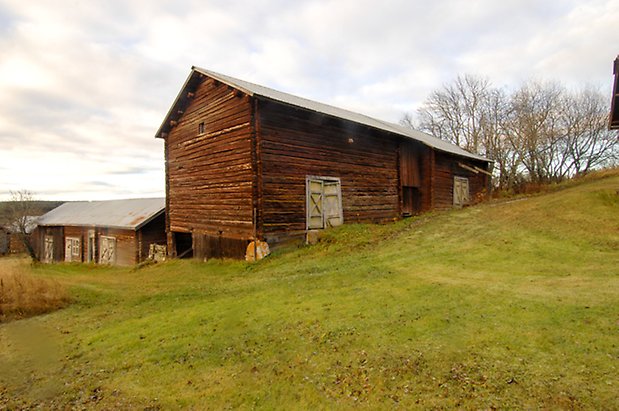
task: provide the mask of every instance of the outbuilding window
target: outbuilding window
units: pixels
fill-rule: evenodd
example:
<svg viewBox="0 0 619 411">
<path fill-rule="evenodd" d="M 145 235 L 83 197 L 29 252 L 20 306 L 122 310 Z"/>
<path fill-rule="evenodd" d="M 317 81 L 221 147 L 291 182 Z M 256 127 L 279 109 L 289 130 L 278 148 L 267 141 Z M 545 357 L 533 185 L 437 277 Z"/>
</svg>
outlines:
<svg viewBox="0 0 619 411">
<path fill-rule="evenodd" d="M 206 123 L 203 122 L 199 123 L 198 128 L 198 134 L 204 134 L 205 132 L 205 124 Z"/>
<path fill-rule="evenodd" d="M 306 179 L 306 189 L 307 195 L 306 199 L 307 219 L 307 230 L 320 229 L 337 226 L 343 224 L 343 215 L 340 178 L 330 177 L 322 177 L 308 176 Z"/>
<path fill-rule="evenodd" d="M 81 261 L 81 242 L 79 238 L 73 237 L 66 237 L 65 240 L 65 261 L 69 262 L 74 261 Z"/>
</svg>

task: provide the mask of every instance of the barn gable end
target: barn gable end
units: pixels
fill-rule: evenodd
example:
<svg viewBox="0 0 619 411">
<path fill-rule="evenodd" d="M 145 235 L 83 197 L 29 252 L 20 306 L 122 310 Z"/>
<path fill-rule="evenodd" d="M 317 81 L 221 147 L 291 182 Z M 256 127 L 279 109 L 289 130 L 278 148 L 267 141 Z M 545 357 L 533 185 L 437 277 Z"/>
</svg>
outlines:
<svg viewBox="0 0 619 411">
<path fill-rule="evenodd" d="M 247 241 L 253 237 L 253 221 L 255 180 L 253 138 L 254 129 L 253 109 L 249 96 L 215 79 L 193 72 L 189 82 L 194 88 L 183 90 L 184 102 L 175 111 L 180 114 L 176 120 L 167 120 L 171 125 L 165 135 L 166 199 L 168 242 L 171 255 L 181 255 L 190 253 L 199 258 L 210 253 L 211 244 L 226 240 L 234 248 L 244 250 Z"/>
</svg>

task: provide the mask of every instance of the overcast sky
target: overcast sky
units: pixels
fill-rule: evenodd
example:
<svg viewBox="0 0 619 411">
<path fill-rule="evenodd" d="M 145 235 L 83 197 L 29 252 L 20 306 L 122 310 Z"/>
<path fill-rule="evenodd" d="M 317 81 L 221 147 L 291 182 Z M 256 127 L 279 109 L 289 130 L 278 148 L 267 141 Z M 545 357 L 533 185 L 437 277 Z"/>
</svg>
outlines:
<svg viewBox="0 0 619 411">
<path fill-rule="evenodd" d="M 511 88 L 529 79 L 557 80 L 572 88 L 592 84 L 610 96 L 612 62 L 619 52 L 619 0 L 580 1 L 498 0 L 391 0 L 375 1 L 353 0 L 313 1 L 290 0 L 82 1 L 0 0 L 0 200 L 7 199 L 10 190 L 30 189 L 39 199 L 82 200 L 164 196 L 163 143 L 153 137 L 193 65 L 393 122 L 417 108 L 432 90 L 466 72 L 486 76 L 496 85 Z"/>
</svg>

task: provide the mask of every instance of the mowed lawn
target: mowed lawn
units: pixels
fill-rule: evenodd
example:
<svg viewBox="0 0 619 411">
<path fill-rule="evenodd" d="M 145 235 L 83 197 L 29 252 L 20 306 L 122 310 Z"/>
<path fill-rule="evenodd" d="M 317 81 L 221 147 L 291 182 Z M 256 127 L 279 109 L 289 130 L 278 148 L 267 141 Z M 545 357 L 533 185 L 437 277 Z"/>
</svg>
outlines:
<svg viewBox="0 0 619 411">
<path fill-rule="evenodd" d="M 258 263 L 176 261 L 139 268 L 116 268 L 63 264 L 29 267 L 33 275 L 52 278 L 69 288 L 73 303 L 60 311 L 0 325 L 0 408 L 47 408 L 152 409 L 188 408 L 199 409 L 417 409 L 438 408 L 619 409 L 619 173 L 616 169 L 559 188 L 551 193 L 446 212 L 433 213 L 387 225 L 348 225 L 329 232 L 317 246 L 284 249 Z"/>
</svg>

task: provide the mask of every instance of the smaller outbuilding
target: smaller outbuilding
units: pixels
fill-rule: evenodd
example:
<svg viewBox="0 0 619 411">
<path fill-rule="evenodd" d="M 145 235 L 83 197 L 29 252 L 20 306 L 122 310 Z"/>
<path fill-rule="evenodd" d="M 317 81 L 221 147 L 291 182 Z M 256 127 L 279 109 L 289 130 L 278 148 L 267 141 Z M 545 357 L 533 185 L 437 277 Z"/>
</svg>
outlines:
<svg viewBox="0 0 619 411">
<path fill-rule="evenodd" d="M 133 265 L 144 261 L 149 258 L 149 252 L 166 244 L 165 221 L 165 198 L 148 198 L 146 199 L 135 199 L 66 203 L 40 217 L 37 226 L 32 235 L 35 251 L 40 261 L 47 263 L 64 261 L 69 262 L 86 262 L 116 265 Z"/>
</svg>

